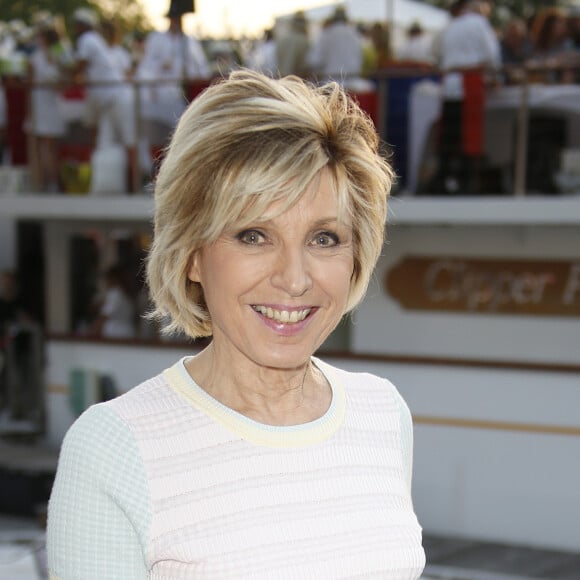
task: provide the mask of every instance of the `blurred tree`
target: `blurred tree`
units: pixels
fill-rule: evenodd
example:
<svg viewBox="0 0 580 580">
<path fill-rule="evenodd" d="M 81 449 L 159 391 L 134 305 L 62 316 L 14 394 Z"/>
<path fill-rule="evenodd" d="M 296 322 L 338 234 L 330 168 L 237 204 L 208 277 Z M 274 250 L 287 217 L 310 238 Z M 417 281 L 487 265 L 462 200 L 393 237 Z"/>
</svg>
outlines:
<svg viewBox="0 0 580 580">
<path fill-rule="evenodd" d="M 62 15 L 68 24 L 74 10 L 80 7 L 88 7 L 95 10 L 104 17 L 117 19 L 122 31 L 139 30 L 149 30 L 151 25 L 140 0 L 95 0 L 91 1 L 85 0 L 0 0 L 0 20 L 5 22 L 16 19 L 22 20 L 28 24 L 32 21 L 33 14 L 42 10 L 58 15 Z"/>
</svg>

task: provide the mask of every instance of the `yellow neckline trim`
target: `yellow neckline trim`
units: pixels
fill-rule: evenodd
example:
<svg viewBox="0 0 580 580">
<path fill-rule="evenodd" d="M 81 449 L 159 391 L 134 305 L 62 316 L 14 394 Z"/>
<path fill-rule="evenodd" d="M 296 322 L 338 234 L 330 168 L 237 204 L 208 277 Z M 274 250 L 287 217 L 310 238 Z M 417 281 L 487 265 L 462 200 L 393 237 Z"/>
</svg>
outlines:
<svg viewBox="0 0 580 580">
<path fill-rule="evenodd" d="M 257 422 L 225 406 L 203 390 L 190 376 L 184 365 L 188 357 L 184 357 L 163 373 L 171 388 L 195 407 L 243 439 L 261 445 L 272 447 L 297 447 L 317 444 L 333 436 L 343 423 L 346 411 L 346 393 L 343 385 L 336 377 L 331 366 L 312 356 L 312 362 L 324 375 L 332 388 L 332 400 L 328 410 L 323 416 L 309 423 L 291 426 L 272 426 Z"/>
</svg>

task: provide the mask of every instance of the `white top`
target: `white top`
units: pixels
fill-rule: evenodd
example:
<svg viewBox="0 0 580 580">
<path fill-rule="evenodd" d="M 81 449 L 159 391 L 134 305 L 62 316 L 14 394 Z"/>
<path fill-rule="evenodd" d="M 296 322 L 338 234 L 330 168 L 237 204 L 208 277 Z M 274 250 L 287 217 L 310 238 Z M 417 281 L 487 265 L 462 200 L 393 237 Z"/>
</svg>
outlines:
<svg viewBox="0 0 580 580">
<path fill-rule="evenodd" d="M 339 22 L 322 29 L 312 47 L 309 56 L 309 64 L 315 72 L 338 81 L 342 77 L 360 75 L 362 69 L 363 55 L 362 37 L 351 24 Z"/>
<path fill-rule="evenodd" d="M 107 83 L 124 81 L 124 77 L 115 65 L 109 47 L 101 35 L 93 31 L 86 31 L 77 40 L 76 58 L 79 60 L 87 62 L 86 76 L 88 82 L 100 82 Z M 109 103 L 117 96 L 121 85 L 110 85 L 88 87 L 87 94 L 90 98 L 100 103 Z"/>
<path fill-rule="evenodd" d="M 201 45 L 199 41 L 191 36 L 183 34 L 174 34 L 168 31 L 164 32 L 154 31 L 147 36 L 145 43 L 143 56 L 138 68 L 147 70 L 147 77 L 162 80 L 182 80 L 184 71 L 187 78 L 206 78 L 210 76 L 210 69 Z"/>
<path fill-rule="evenodd" d="M 42 136 L 62 136 L 65 131 L 65 124 L 60 96 L 60 90 L 55 87 L 46 86 L 33 88 L 31 95 L 31 108 L 28 128 L 32 134 Z M 50 57 L 48 47 L 39 47 L 31 54 L 30 61 L 32 73 L 32 81 L 40 83 L 55 83 L 61 79 L 61 74 L 57 63 Z"/>
<path fill-rule="evenodd" d="M 252 52 L 248 60 L 247 66 L 253 70 L 272 76 L 276 74 L 278 69 L 276 51 L 276 43 L 273 39 L 272 40 L 264 41 L 258 43 Z"/>
<path fill-rule="evenodd" d="M 441 69 L 448 71 L 453 71 L 453 69 L 466 69 L 478 67 L 498 68 L 501 64 L 501 54 L 499 42 L 496 35 L 487 18 L 477 13 L 467 12 L 452 19 L 443 34 L 441 45 Z M 461 98 L 463 94 L 461 75 L 452 73 L 444 76 L 444 91 L 447 96 Z"/>
<path fill-rule="evenodd" d="M 142 101 L 141 105 L 144 118 L 158 120 L 173 126 L 185 109 L 185 103 L 182 84 L 183 76 L 190 79 L 207 78 L 211 75 L 210 68 L 200 42 L 196 39 L 188 35 L 154 31 L 147 36 L 145 43 L 143 56 L 136 71 L 136 78 L 144 83 L 140 91 Z"/>
<path fill-rule="evenodd" d="M 117 44 L 118 45 L 109 46 L 109 51 L 114 65 L 124 78 L 126 77 L 130 71 L 132 66 L 132 60 L 129 51 L 122 46 Z"/>
<path fill-rule="evenodd" d="M 121 289 L 114 287 L 106 290 L 103 306 L 101 309 L 101 313 L 106 319 L 103 325 L 102 334 L 104 337 L 115 338 L 129 338 L 135 336 L 135 320 L 134 322 L 135 310 L 134 305 Z"/>
<path fill-rule="evenodd" d="M 397 59 L 404 61 L 430 63 L 434 63 L 435 59 L 433 48 L 433 40 L 425 34 L 410 37 L 402 44 L 397 53 Z"/>
<path fill-rule="evenodd" d="M 280 76 L 284 76 L 292 74 L 304 75 L 308 69 L 308 63 L 310 43 L 307 34 L 294 29 L 289 30 L 281 33 L 276 39 L 276 60 L 278 69 Z"/>
<path fill-rule="evenodd" d="M 271 426 L 254 421 L 216 401 L 191 379 L 182 361 L 115 400 L 92 407 L 79 418 L 65 437 L 49 508 L 47 547 L 51 579 L 116 580 L 242 579 L 285 580 L 377 578 L 383 580 L 418 580 L 426 562 L 421 543 L 421 530 L 413 511 L 410 490 L 410 450 L 404 451 L 412 439 L 410 413 L 392 383 L 371 374 L 347 372 L 313 359 L 332 387 L 332 402 L 326 413 L 316 421 L 294 426 Z"/>
</svg>

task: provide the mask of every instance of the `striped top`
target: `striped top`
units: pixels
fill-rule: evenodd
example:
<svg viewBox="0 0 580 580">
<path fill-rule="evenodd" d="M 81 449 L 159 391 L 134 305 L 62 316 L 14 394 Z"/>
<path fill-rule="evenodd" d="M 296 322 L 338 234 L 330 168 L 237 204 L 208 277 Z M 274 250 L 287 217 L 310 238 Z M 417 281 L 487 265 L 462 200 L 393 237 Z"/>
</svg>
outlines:
<svg viewBox="0 0 580 580">
<path fill-rule="evenodd" d="M 410 492 L 412 429 L 409 411 L 392 383 L 371 374 L 347 372 L 313 359 L 332 387 L 332 402 L 326 413 L 316 421 L 294 426 L 271 426 L 258 423 L 220 404 L 195 383 L 187 373 L 183 359 L 166 371 L 113 400 L 90 408 L 73 424 L 63 443 L 56 480 L 50 500 L 47 543 L 50 577 L 57 580 L 306 579 L 371 578 L 409 580 L 420 578 L 425 558 L 421 543 L 421 530 L 413 511 Z"/>
</svg>

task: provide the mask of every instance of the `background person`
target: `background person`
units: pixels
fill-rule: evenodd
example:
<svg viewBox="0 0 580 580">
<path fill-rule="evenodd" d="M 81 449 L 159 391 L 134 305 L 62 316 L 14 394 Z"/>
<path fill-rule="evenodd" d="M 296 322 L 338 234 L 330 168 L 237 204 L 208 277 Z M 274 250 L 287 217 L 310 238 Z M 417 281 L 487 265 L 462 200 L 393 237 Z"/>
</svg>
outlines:
<svg viewBox="0 0 580 580">
<path fill-rule="evenodd" d="M 498 39 L 486 16 L 488 3 L 478 0 L 458 0 L 450 10 L 455 14 L 442 34 L 441 45 L 441 67 L 444 73 L 442 83 L 443 102 L 441 124 L 439 167 L 433 188 L 435 192 L 452 195 L 481 193 L 480 173 L 483 154 L 483 130 L 487 73 L 496 70 L 501 65 L 501 53 Z"/>
<path fill-rule="evenodd" d="M 421 534 L 411 502 L 412 425 L 408 409 L 392 383 L 371 374 L 345 372 L 312 356 L 346 313 L 361 300 L 382 249 L 387 195 L 392 182 L 392 170 L 378 152 L 379 141 L 371 121 L 335 82 L 317 89 L 292 76 L 279 80 L 243 70 L 204 91 L 189 107 L 178 124 L 156 180 L 155 238 L 148 263 L 148 279 L 158 319 L 171 319 L 166 331 L 182 331 L 193 338 L 211 335 L 211 343 L 199 354 L 184 357 L 167 370 L 115 400 L 91 408 L 74 425 L 65 438 L 49 508 L 48 553 L 50 573 L 61 580 L 119 578 L 312 578 L 374 577 L 413 580 L 420 577 L 424 564 Z"/>
<path fill-rule="evenodd" d="M 345 8 L 340 6 L 335 9 L 334 14 L 321 30 L 311 46 L 308 58 L 308 63 L 313 73 L 317 75 L 322 80 L 335 80 L 347 87 L 356 85 L 362 72 L 363 62 L 363 39 L 356 27 L 348 21 L 347 14 Z"/>
<path fill-rule="evenodd" d="M 135 167 L 136 157 L 136 126 L 133 93 L 111 55 L 111 50 L 102 36 L 97 31 L 99 20 L 95 12 L 86 8 L 78 8 L 73 15 L 76 43 L 74 73 L 89 82 L 87 90 L 88 123 L 97 127 L 96 142 L 96 150 L 104 150 L 116 144 L 123 145 L 127 153 L 128 167 Z M 130 172 L 132 190 L 136 191 L 140 185 L 140 180 L 135 172 Z"/>
<path fill-rule="evenodd" d="M 246 67 L 270 76 L 277 76 L 278 72 L 276 53 L 276 42 L 273 28 L 269 28 L 264 31 L 264 37 L 256 43 L 246 60 Z M 236 64 L 235 66 L 229 66 L 227 73 L 240 67 Z"/>
<path fill-rule="evenodd" d="M 93 333 L 97 336 L 108 338 L 132 338 L 136 336 L 136 310 L 134 301 L 128 290 L 123 269 L 119 265 L 115 265 L 106 270 L 105 277 L 105 287 L 97 318 L 93 326 Z"/>
<path fill-rule="evenodd" d="M 200 80 L 211 77 L 211 69 L 201 44 L 197 39 L 183 32 L 183 16 L 193 10 L 193 2 L 187 1 L 172 0 L 166 16 L 170 24 L 166 31 L 152 31 L 145 38 L 142 55 L 136 70 L 135 78 L 143 84 L 139 89 L 143 122 L 139 155 L 141 166 L 146 174 L 154 173 L 154 159 L 158 155 L 156 151 L 166 146 L 169 137 L 186 105 L 184 82 L 194 79 Z"/>
<path fill-rule="evenodd" d="M 39 22 L 36 27 L 36 47 L 29 59 L 29 79 L 38 86 L 32 86 L 29 116 L 27 126 L 31 139 L 31 161 L 34 184 L 37 189 L 48 192 L 55 192 L 59 190 L 58 140 L 64 135 L 66 127 L 61 104 L 61 90 L 65 66 L 69 64 L 72 56 L 61 39 L 54 19 L 50 18 Z"/>
<path fill-rule="evenodd" d="M 308 32 L 308 23 L 304 11 L 298 11 L 292 17 L 286 28 L 276 32 L 276 60 L 278 71 L 280 76 L 285 76 L 293 74 L 303 77 L 307 77 L 309 73 L 308 56 L 310 48 L 310 42 Z"/>
<path fill-rule="evenodd" d="M 123 78 L 131 78 L 133 71 L 133 59 L 129 50 L 123 45 L 120 31 L 118 23 L 114 20 L 103 20 L 100 27 L 101 33 L 109 48 L 111 57 L 114 64 L 121 74 Z"/>
<path fill-rule="evenodd" d="M 532 54 L 528 63 L 530 70 L 537 72 L 531 77 L 540 82 L 557 83 L 572 83 L 574 79 L 574 70 L 578 63 L 574 48 L 573 41 L 571 37 L 569 23 L 565 12 L 556 7 L 547 7 L 540 10 L 535 16 L 531 30 L 532 46 Z"/>
<path fill-rule="evenodd" d="M 415 63 L 434 64 L 434 57 L 432 47 L 432 41 L 426 33 L 419 22 L 413 22 L 407 31 L 406 39 L 397 52 L 397 60 Z"/>
</svg>

